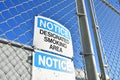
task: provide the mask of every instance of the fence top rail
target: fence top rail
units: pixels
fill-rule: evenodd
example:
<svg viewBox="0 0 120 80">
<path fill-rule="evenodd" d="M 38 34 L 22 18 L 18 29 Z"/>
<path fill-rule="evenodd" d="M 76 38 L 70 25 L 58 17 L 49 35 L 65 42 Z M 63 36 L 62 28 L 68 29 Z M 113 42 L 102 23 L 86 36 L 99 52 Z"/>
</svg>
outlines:
<svg viewBox="0 0 120 80">
<path fill-rule="evenodd" d="M 120 15 L 120 11 L 119 11 L 113 6 L 108 2 L 105 0 L 101 0 L 102 2 L 106 4 L 106 5 L 114 11 L 119 15 Z"/>
<path fill-rule="evenodd" d="M 11 45 L 16 47 L 21 48 L 32 51 L 34 51 L 33 47 L 26 45 L 16 42 L 9 40 L 1 38 L 0 39 L 0 43 Z"/>
</svg>

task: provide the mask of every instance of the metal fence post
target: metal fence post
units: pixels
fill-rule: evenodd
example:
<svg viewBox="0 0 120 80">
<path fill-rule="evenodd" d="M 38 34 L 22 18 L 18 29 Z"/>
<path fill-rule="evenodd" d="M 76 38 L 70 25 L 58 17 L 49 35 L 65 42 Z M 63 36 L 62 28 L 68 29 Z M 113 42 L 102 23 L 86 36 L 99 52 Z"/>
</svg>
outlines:
<svg viewBox="0 0 120 80">
<path fill-rule="evenodd" d="M 99 62 L 100 67 L 101 75 L 102 80 L 106 80 L 106 76 L 104 64 L 102 57 L 102 53 L 101 44 L 99 40 L 99 35 L 98 37 L 99 34 L 97 30 L 98 28 L 99 30 L 98 25 L 95 20 L 95 13 L 93 12 L 93 8 L 91 4 L 91 1 L 90 0 L 86 0 L 88 1 L 89 11 L 90 9 L 90 14 L 92 25 L 92 27 L 94 35 L 95 40 L 95 44 L 97 48 L 97 51 Z"/>
<path fill-rule="evenodd" d="M 84 56 L 86 67 L 88 80 L 98 80 L 97 75 L 96 67 L 94 57 L 92 44 L 90 34 L 90 32 L 87 19 L 86 13 L 84 0 L 76 0 L 77 8 L 77 13 L 79 22 L 79 26 L 81 34 L 83 48 L 83 52 L 82 55 Z"/>
</svg>

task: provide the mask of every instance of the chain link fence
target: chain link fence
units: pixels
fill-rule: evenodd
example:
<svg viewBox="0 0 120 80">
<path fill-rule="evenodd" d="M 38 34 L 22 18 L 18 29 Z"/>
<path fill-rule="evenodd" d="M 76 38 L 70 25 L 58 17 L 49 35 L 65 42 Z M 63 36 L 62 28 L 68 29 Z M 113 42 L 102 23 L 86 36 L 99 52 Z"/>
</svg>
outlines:
<svg viewBox="0 0 120 80">
<path fill-rule="evenodd" d="M 22 47 L 20 44 L 18 44 L 11 42 L 6 41 L 1 39 L 0 42 L 0 80 L 31 80 L 31 72 L 32 68 L 31 64 L 28 63 L 28 59 L 29 61 L 28 56 L 29 56 L 33 53 L 32 52 L 29 48 L 29 50 L 28 49 L 24 49 L 25 46 Z M 30 47 L 26 47 L 28 48 Z"/>
<path fill-rule="evenodd" d="M 80 36 L 78 26 L 78 21 L 76 13 L 76 4 L 75 0 L 55 0 L 57 1 L 51 0 L 0 0 L 0 80 L 31 80 L 32 76 L 32 62 L 31 64 L 32 58 L 31 58 L 33 50 L 32 44 L 33 46 L 33 41 L 34 21 L 34 16 L 39 15 L 47 17 L 57 21 L 69 29 L 72 34 L 73 49 L 74 53 L 74 57 L 73 62 L 74 60 L 74 66 L 76 70 L 76 79 L 79 80 L 83 80 L 87 79 L 85 71 L 85 64 L 83 56 L 80 53 L 82 49 L 80 38 Z M 98 21 L 99 30 L 100 30 L 102 45 L 103 43 L 102 47 L 104 50 L 103 57 L 105 65 L 107 65 L 105 71 L 106 69 L 106 75 L 110 76 L 110 80 L 119 80 L 120 78 L 119 74 L 120 72 L 120 58 L 119 60 L 120 52 L 120 1 L 118 0 L 90 0 L 93 2 L 97 21 Z M 96 68 L 99 68 L 98 64 Z"/>
<path fill-rule="evenodd" d="M 120 72 L 120 64 L 119 60 L 120 60 L 119 58 L 120 54 L 120 5 L 119 0 L 94 0 L 94 2 L 93 2 L 96 15 L 96 18 L 98 22 L 99 31 L 101 35 L 101 38 L 100 38 L 102 42 L 103 57 L 105 66 L 104 65 L 106 72 L 106 76 L 107 74 L 110 78 L 110 80 L 119 80 L 120 78 L 119 74 Z"/>
<path fill-rule="evenodd" d="M 34 21 L 34 16 L 39 15 L 47 17 L 57 21 L 69 29 L 72 34 L 72 38 L 74 53 L 75 58 L 74 59 L 74 65 L 76 70 L 78 69 L 82 71 L 84 73 L 81 73 L 78 75 L 82 77 L 78 78 L 83 80 L 83 79 L 86 74 L 84 72 L 85 68 L 83 58 L 80 54 L 79 56 L 79 54 L 81 50 L 81 45 L 80 41 L 78 25 L 76 13 L 76 5 L 75 0 L 55 0 L 57 1 L 51 0 L 1 0 L 0 3 L 0 80 L 31 80 L 32 74 L 32 69 L 31 62 L 32 58 L 30 57 L 32 54 L 33 50 L 32 45 L 33 45 L 33 41 Z"/>
</svg>

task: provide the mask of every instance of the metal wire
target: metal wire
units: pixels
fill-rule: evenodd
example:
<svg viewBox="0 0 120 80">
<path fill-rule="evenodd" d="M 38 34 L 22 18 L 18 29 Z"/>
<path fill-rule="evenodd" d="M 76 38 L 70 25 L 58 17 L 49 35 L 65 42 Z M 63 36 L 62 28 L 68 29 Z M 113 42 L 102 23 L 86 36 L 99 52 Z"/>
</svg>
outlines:
<svg viewBox="0 0 120 80">
<path fill-rule="evenodd" d="M 98 36 L 100 36 L 100 40 L 102 44 L 101 48 L 103 49 L 103 55 L 104 63 L 106 64 L 105 68 L 106 66 L 106 72 L 110 79 L 111 80 L 118 80 L 120 79 L 118 74 L 119 70 L 117 69 L 119 69 L 118 64 L 120 64 L 116 61 L 118 61 L 118 57 L 117 59 L 116 56 L 119 56 L 119 50 L 118 48 L 120 47 L 118 40 L 119 42 L 118 37 L 120 37 L 119 32 L 120 26 L 119 22 L 120 24 L 120 18 L 119 14 L 118 14 L 108 6 L 103 3 L 103 2 L 99 0 L 95 0 L 94 4 L 95 8 L 95 10 L 97 18 L 99 29 L 99 33 L 102 34 Z M 109 5 L 116 5 L 116 3 L 112 3 Z M 99 6 L 101 7 L 98 7 L 98 3 L 100 3 Z M 108 2 L 111 0 L 107 0 Z M 114 6 L 116 9 L 118 8 Z M 113 51 L 110 50 L 112 49 Z M 114 0 L 113 2 L 115 2 Z M 117 47 L 116 45 L 117 43 Z M 118 11 L 119 13 L 119 10 Z"/>
<path fill-rule="evenodd" d="M 81 80 L 85 79 L 86 74 L 85 69 L 85 63 L 83 58 L 81 54 L 80 56 L 81 49 L 80 45 L 81 46 L 79 34 L 77 18 L 76 13 L 76 4 L 74 0 L 59 0 L 55 1 L 51 0 L 4 0 L 0 1 L 0 80 L 31 80 L 32 76 L 32 68 L 31 63 L 32 59 L 31 58 L 29 59 L 30 56 L 32 56 L 33 49 L 32 47 L 33 41 L 34 21 L 34 16 L 39 15 L 47 17 L 57 21 L 63 25 L 70 30 L 72 34 L 72 38 L 74 55 L 74 60 L 73 58 L 75 68 L 78 72 L 78 69 L 82 71 L 82 77 L 79 73 L 76 77 L 81 76 L 80 79 Z"/>
<path fill-rule="evenodd" d="M 0 80 L 31 80 L 32 76 L 32 68 L 31 64 L 32 58 L 30 58 L 32 55 L 33 49 L 32 44 L 33 46 L 33 41 L 34 21 L 34 16 L 39 15 L 47 17 L 57 21 L 63 25 L 70 30 L 71 33 L 73 46 L 74 56 L 73 60 L 76 71 L 76 79 L 84 80 L 85 79 L 87 80 L 86 69 L 85 62 L 83 56 L 81 55 L 80 54 L 82 50 L 82 45 L 80 35 L 80 33 L 78 29 L 78 21 L 76 13 L 76 5 L 75 0 L 56 0 L 58 1 L 50 0 L 1 0 L 0 3 Z M 119 15 L 107 5 L 103 2 L 100 0 L 93 0 L 92 2 L 93 4 L 95 16 L 97 25 L 99 26 L 99 31 L 98 29 L 99 34 L 99 38 L 101 42 L 101 47 L 103 51 L 103 56 L 104 62 L 108 67 L 106 68 L 106 72 L 107 74 L 110 78 L 110 80 L 119 80 L 120 78 L 119 74 L 120 72 L 120 58 L 119 60 L 120 52 L 120 15 Z M 120 7 L 119 0 L 106 0 L 109 4 L 113 6 L 119 13 L 120 11 Z"/>
</svg>

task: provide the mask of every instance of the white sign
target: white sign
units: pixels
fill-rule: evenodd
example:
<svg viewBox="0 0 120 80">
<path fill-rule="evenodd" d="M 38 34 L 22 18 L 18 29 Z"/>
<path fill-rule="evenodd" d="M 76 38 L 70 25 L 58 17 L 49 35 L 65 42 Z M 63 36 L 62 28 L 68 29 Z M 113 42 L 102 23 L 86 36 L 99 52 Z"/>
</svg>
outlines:
<svg viewBox="0 0 120 80">
<path fill-rule="evenodd" d="M 62 55 L 69 57 L 73 58 L 71 57 L 73 57 L 73 52 L 72 43 L 71 36 L 69 30 L 62 25 L 55 21 L 48 18 L 47 18 L 40 16 L 36 16 L 35 18 L 34 33 L 34 38 L 33 43 L 34 47 L 44 50 L 49 51 Z"/>
<path fill-rule="evenodd" d="M 33 71 L 32 76 L 32 80 L 75 80 L 75 76 L 73 62 L 72 60 L 67 58 L 56 55 L 41 51 L 35 51 L 33 54 L 33 68 L 32 73 Z"/>
</svg>

